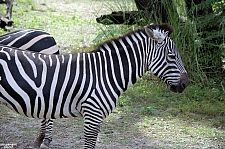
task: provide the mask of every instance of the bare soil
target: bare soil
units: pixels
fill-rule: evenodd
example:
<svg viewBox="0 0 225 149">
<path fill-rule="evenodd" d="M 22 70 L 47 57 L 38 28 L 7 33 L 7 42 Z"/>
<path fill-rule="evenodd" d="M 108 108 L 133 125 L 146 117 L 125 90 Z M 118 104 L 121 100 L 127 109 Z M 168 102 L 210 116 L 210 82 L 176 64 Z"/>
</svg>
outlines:
<svg viewBox="0 0 225 149">
<path fill-rule="evenodd" d="M 134 122 L 141 121 L 141 120 L 135 117 L 126 117 L 126 115 L 120 116 L 115 111 L 110 117 L 110 118 L 105 120 L 98 138 L 97 143 L 96 149 L 115 149 L 113 148 L 122 149 L 138 149 L 161 148 L 164 146 L 173 146 L 173 142 L 164 142 L 158 141 L 153 139 L 145 138 L 145 134 L 137 130 L 136 126 L 132 126 Z M 6 144 L 13 144 L 15 148 L 20 149 L 24 149 L 33 148 L 33 143 L 39 132 L 40 124 L 41 120 L 28 118 L 19 115 L 8 109 L 4 105 L 0 105 L 0 142 L 0 148 L 4 148 L 3 145 Z M 72 118 L 70 119 L 60 119 L 54 120 L 53 139 L 51 143 L 50 148 L 55 149 L 82 149 L 84 143 L 82 139 L 83 133 L 82 134 L 83 126 L 83 120 L 80 118 Z"/>
</svg>

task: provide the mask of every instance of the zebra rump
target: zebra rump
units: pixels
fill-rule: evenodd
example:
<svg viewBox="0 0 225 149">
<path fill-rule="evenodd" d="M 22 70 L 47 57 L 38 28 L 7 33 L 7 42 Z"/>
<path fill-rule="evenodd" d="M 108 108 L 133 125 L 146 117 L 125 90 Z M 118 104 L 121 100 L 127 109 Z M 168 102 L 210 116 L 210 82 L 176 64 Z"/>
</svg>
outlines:
<svg viewBox="0 0 225 149">
<path fill-rule="evenodd" d="M 48 54 L 59 54 L 59 49 L 54 38 L 48 33 L 44 31 L 36 29 L 26 29 L 24 30 L 17 30 L 0 36 L 0 44 L 18 48 L 22 50 L 26 50 L 43 53 Z"/>
</svg>

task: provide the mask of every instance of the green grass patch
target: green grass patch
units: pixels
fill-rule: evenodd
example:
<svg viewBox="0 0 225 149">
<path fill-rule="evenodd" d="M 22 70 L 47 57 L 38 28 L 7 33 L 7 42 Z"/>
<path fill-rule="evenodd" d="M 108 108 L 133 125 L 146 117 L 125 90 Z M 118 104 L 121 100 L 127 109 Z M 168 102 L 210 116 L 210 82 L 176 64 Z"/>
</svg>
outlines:
<svg viewBox="0 0 225 149">
<path fill-rule="evenodd" d="M 135 107 L 140 109 L 137 112 L 142 115 L 153 115 L 168 116 L 172 116 L 184 118 L 189 118 L 197 120 L 206 120 L 211 121 L 211 126 L 213 126 L 225 128 L 225 113 L 224 109 L 225 105 L 225 96 L 223 91 L 215 87 L 213 88 L 203 88 L 197 85 L 192 84 L 181 94 L 174 93 L 169 91 L 165 84 L 161 82 L 156 78 L 152 76 L 150 81 L 145 78 L 150 76 L 145 75 L 143 79 L 141 79 L 132 87 L 125 92 L 119 101 L 119 106 L 124 107 L 120 105 L 125 103 L 126 107 L 134 108 Z"/>
</svg>

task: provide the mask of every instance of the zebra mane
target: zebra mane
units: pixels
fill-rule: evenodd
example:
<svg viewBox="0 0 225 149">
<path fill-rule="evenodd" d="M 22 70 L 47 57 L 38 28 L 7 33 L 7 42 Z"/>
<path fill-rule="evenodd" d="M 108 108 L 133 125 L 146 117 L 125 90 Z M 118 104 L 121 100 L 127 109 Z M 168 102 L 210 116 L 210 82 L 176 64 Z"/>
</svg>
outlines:
<svg viewBox="0 0 225 149">
<path fill-rule="evenodd" d="M 103 43 L 97 46 L 97 48 L 90 52 L 98 52 L 102 46 L 103 47 L 106 44 L 110 45 L 112 42 L 113 41 L 117 41 L 133 34 L 137 32 L 141 32 L 145 34 L 145 32 L 144 28 L 141 28 L 133 31 L 131 31 L 126 34 L 125 35 L 110 39 L 111 40 L 106 41 Z M 147 27 L 151 29 L 158 30 L 158 31 L 164 33 L 162 34 L 167 34 L 168 36 L 173 32 L 173 28 L 166 23 L 162 23 L 164 24 L 152 24 L 145 27 Z"/>
</svg>

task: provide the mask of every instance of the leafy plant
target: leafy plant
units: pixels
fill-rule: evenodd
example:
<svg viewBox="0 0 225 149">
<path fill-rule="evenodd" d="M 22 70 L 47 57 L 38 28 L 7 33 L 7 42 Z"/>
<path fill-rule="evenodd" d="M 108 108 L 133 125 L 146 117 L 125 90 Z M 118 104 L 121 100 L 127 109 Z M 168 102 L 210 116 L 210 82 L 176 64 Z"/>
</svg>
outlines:
<svg viewBox="0 0 225 149">
<path fill-rule="evenodd" d="M 152 106 L 145 106 L 141 108 L 141 113 L 145 115 L 154 115 L 156 111 Z"/>
<path fill-rule="evenodd" d="M 128 96 L 120 96 L 120 98 L 118 102 L 118 106 L 123 107 L 127 105 L 128 105 L 129 99 L 130 101 L 130 97 Z"/>
</svg>

